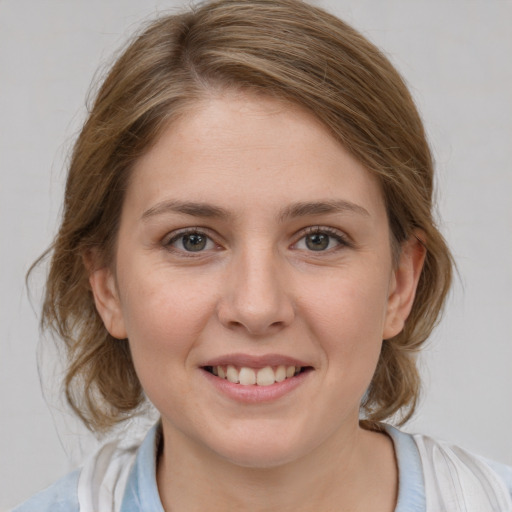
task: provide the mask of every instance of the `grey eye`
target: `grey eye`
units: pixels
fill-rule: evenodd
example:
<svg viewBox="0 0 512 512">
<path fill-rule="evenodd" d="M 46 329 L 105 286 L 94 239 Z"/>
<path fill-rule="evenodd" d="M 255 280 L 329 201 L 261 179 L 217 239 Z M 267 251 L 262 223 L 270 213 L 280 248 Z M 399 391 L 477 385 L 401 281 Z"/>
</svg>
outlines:
<svg viewBox="0 0 512 512">
<path fill-rule="evenodd" d="M 210 236 L 202 232 L 195 229 L 189 229 L 189 230 L 178 232 L 168 240 L 164 239 L 163 244 L 166 248 L 175 252 L 184 254 L 187 253 L 190 257 L 194 253 L 204 252 L 214 250 L 217 246 Z"/>
<path fill-rule="evenodd" d="M 293 249 L 311 252 L 324 252 L 329 253 L 345 247 L 351 247 L 350 243 L 342 232 L 329 227 L 319 227 L 309 228 L 305 234 L 294 244 Z"/>
<path fill-rule="evenodd" d="M 198 233 L 194 234 L 183 235 L 181 238 L 181 244 L 183 248 L 187 251 L 192 252 L 196 252 L 204 250 L 207 247 L 208 237 Z"/>
<path fill-rule="evenodd" d="M 330 244 L 330 238 L 331 238 L 328 234 L 322 233 L 316 233 L 305 236 L 305 242 L 306 246 L 309 250 L 316 251 L 322 251 L 328 248 Z"/>
</svg>

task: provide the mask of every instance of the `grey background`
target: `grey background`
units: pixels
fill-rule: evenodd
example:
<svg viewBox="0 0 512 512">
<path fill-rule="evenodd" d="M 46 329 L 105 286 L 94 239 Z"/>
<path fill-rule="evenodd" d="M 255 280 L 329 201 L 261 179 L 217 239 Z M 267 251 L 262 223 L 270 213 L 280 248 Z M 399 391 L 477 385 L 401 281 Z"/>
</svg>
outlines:
<svg viewBox="0 0 512 512">
<path fill-rule="evenodd" d="M 460 275 L 450 298 L 444 320 L 420 359 L 426 387 L 420 411 L 406 429 L 426 433 L 461 445 L 480 454 L 512 464 L 512 200 L 512 1 L 503 0 L 326 0 L 317 3 L 339 15 L 384 49 L 408 81 L 424 118 L 437 163 L 441 226 L 457 259 Z M 0 0 L 0 512 L 8 508 L 71 470 L 94 445 L 94 441 L 64 409 L 58 399 L 59 367 L 55 368 L 56 352 L 47 341 L 40 357 L 48 399 L 42 397 L 35 353 L 39 340 L 37 312 L 44 268 L 34 273 L 32 306 L 24 286 L 24 275 L 35 258 L 46 248 L 54 234 L 60 207 L 67 153 L 85 113 L 85 100 L 92 78 L 99 66 L 105 66 L 140 21 L 183 2 L 126 0 Z"/>
</svg>

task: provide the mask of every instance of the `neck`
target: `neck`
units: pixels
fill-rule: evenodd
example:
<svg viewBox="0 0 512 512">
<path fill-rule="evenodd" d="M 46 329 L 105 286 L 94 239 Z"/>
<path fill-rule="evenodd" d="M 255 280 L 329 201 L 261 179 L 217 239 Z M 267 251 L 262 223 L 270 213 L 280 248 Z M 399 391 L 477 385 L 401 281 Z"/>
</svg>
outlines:
<svg viewBox="0 0 512 512">
<path fill-rule="evenodd" d="M 292 462 L 287 462 L 274 467 L 256 468 L 237 465 L 183 438 L 176 432 L 164 432 L 164 445 L 157 472 L 158 486 L 164 510 L 176 512 L 203 512 L 206 508 L 211 512 L 240 509 L 249 512 L 262 512 L 270 509 L 282 512 L 311 512 L 319 510 L 338 510 L 388 512 L 394 511 L 397 494 L 397 469 L 391 440 L 384 434 L 365 431 L 357 427 L 343 436 L 334 436 L 312 453 Z"/>
</svg>

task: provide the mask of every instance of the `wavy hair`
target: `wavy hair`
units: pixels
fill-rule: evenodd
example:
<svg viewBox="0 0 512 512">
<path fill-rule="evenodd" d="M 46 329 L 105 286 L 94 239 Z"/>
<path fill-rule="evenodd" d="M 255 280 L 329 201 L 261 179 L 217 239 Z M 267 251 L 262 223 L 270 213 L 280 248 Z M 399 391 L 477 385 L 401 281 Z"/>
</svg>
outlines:
<svg viewBox="0 0 512 512">
<path fill-rule="evenodd" d="M 432 217 L 433 163 L 422 122 L 404 81 L 381 51 L 346 23 L 321 9 L 298 0 L 221 0 L 203 3 L 181 14 L 164 16 L 152 21 L 128 44 L 107 75 L 98 92 L 73 149 L 68 172 L 61 225 L 50 251 L 52 255 L 47 281 L 42 320 L 43 327 L 52 330 L 64 341 L 68 358 L 65 387 L 68 403 L 91 430 L 101 432 L 137 413 L 145 398 L 134 368 L 127 340 L 118 340 L 109 335 L 96 310 L 83 257 L 91 248 L 100 253 L 105 265 L 111 264 L 124 196 L 134 162 L 148 150 L 168 124 L 194 107 L 194 103 L 215 91 L 226 89 L 246 89 L 297 104 L 313 113 L 329 129 L 333 136 L 377 177 L 385 200 L 395 252 L 418 228 L 425 234 L 426 258 L 412 309 L 401 334 L 384 341 L 376 371 L 361 406 L 364 427 L 377 428 L 377 423 L 399 412 L 402 424 L 414 413 L 421 384 L 416 364 L 416 354 L 436 324 L 452 279 L 452 257 Z"/>
</svg>

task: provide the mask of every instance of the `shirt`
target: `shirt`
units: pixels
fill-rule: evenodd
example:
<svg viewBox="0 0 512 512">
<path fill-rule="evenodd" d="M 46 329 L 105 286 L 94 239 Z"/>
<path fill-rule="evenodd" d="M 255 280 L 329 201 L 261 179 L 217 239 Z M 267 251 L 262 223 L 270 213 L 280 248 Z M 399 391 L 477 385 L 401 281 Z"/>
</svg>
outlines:
<svg viewBox="0 0 512 512">
<path fill-rule="evenodd" d="M 384 428 L 393 441 L 399 473 L 399 491 L 395 512 L 455 512 L 460 511 L 495 512 L 512 512 L 512 468 L 482 459 L 455 447 L 449 447 L 424 436 L 408 434 L 386 424 Z M 96 512 L 164 512 L 159 496 L 156 479 L 157 454 L 161 433 L 158 423 L 148 433 L 140 446 L 119 450 L 114 442 L 103 447 L 90 463 L 68 475 L 16 508 L 11 512 L 79 512 L 90 510 Z M 480 508 L 476 500 L 483 498 L 472 494 L 482 481 L 485 504 L 488 498 L 490 505 Z M 450 460 L 452 452 L 458 454 L 455 458 L 467 458 L 466 465 Z M 447 485 L 449 498 L 436 496 L 446 491 L 438 489 L 439 485 Z M 467 509 L 467 502 L 476 506 Z M 477 484 L 471 486 L 471 477 Z M 100 511 L 98 503 L 103 503 Z M 427 488 L 430 493 L 427 501 Z"/>
</svg>

